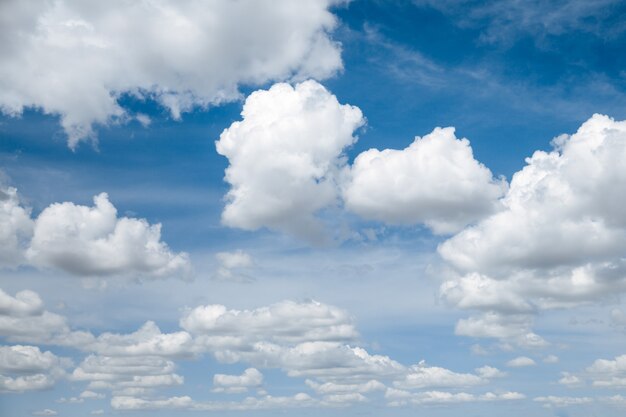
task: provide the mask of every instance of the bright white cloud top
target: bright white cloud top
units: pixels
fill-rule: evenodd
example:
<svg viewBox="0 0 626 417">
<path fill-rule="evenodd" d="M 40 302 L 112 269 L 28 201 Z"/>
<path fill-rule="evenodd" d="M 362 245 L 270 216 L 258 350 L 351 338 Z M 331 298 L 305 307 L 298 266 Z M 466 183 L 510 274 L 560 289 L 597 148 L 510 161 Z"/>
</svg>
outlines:
<svg viewBox="0 0 626 417">
<path fill-rule="evenodd" d="M 26 263 L 42 268 L 55 268 L 83 278 L 115 276 L 131 276 L 136 279 L 176 276 L 185 278 L 191 275 L 191 266 L 188 253 L 173 253 L 161 239 L 161 224 L 151 225 L 145 220 L 125 217 L 118 218 L 116 209 L 104 193 L 94 196 L 94 207 L 81 206 L 70 202 L 52 204 L 43 210 L 35 219 L 31 219 L 29 210 L 21 206 L 14 188 L 0 189 L 6 197 L 1 207 L 0 218 L 4 225 L 1 238 L 7 243 L 0 250 L 0 254 L 5 259 L 4 266 L 15 266 Z"/>
<path fill-rule="evenodd" d="M 626 246 L 626 213 L 623 209 L 626 196 L 626 122 L 615 121 L 607 116 L 594 115 L 571 136 L 559 136 L 553 142 L 554 150 L 550 152 L 538 151 L 527 161 L 527 165 L 513 176 L 509 190 L 502 200 L 502 209 L 475 225 L 467 228 L 440 245 L 439 254 L 460 273 L 459 277 L 443 284 L 440 290 L 445 299 L 462 308 L 489 312 L 483 316 L 460 322 L 456 330 L 462 334 L 487 337 L 506 337 L 525 334 L 530 322 L 518 313 L 529 313 L 536 309 L 548 309 L 600 301 L 626 289 L 626 277 L 623 256 Z"/>
<path fill-rule="evenodd" d="M 18 115 L 27 107 L 41 109 L 46 113 L 59 115 L 71 148 L 82 140 L 95 138 L 94 124 L 105 124 L 134 117 L 117 102 L 122 94 L 153 98 L 167 108 L 175 119 L 191 109 L 238 99 L 240 85 L 258 85 L 275 80 L 329 77 L 342 68 L 339 45 L 328 36 L 336 26 L 336 17 L 327 9 L 339 0 L 321 0 L 294 2 L 289 0 L 206 2 L 197 0 L 136 2 L 114 1 L 81 1 L 27 2 L 10 0 L 0 4 L 0 34 L 3 44 L 0 48 L 0 108 L 5 114 Z"/>
<path fill-rule="evenodd" d="M 349 180 L 344 185 L 343 196 L 346 208 L 367 219 L 372 219 L 398 225 L 425 224 L 436 233 L 449 233 L 454 232 L 492 212 L 497 207 L 497 201 L 506 189 L 506 181 L 494 179 L 489 169 L 474 159 L 469 140 L 455 138 L 454 128 L 436 128 L 433 132 L 421 138 L 416 137 L 414 142 L 403 150 L 386 149 L 382 151 L 371 149 L 358 155 L 351 168 Z"/>
<path fill-rule="evenodd" d="M 360 110 L 353 106 L 339 103 L 336 97 L 315 81 L 307 81 L 293 86 L 278 83 L 268 90 L 260 90 L 253 93 L 247 98 L 242 111 L 242 121 L 235 122 L 223 132 L 216 144 L 218 153 L 227 157 L 230 164 L 226 171 L 225 180 L 232 185 L 226 197 L 227 203 L 222 216 L 223 224 L 248 230 L 254 230 L 264 227 L 293 234 L 315 241 L 324 240 L 323 228 L 315 216 L 320 210 L 338 202 L 337 180 L 340 170 L 345 166 L 344 149 L 356 141 L 355 132 L 365 121 Z"/>
</svg>

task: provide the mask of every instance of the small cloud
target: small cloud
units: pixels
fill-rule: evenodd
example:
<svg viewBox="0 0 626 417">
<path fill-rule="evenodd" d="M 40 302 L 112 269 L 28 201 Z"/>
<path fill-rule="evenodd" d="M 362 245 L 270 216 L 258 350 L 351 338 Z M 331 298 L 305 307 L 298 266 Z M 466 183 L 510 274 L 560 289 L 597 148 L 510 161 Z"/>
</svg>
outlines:
<svg viewBox="0 0 626 417">
<path fill-rule="evenodd" d="M 58 415 L 58 412 L 54 410 L 49 409 L 46 409 L 42 410 L 36 411 L 31 414 L 34 416 L 54 416 Z"/>
<path fill-rule="evenodd" d="M 141 113 L 137 113 L 135 116 L 135 118 L 144 128 L 149 126 L 151 123 L 152 122 L 149 116 L 145 114 Z"/>
<path fill-rule="evenodd" d="M 219 264 L 214 276 L 214 279 L 222 281 L 241 282 L 248 283 L 254 281 L 254 278 L 249 275 L 249 270 L 254 264 L 252 257 L 248 253 L 241 250 L 237 250 L 232 252 L 218 252 L 215 256 Z"/>
<path fill-rule="evenodd" d="M 560 374 L 563 376 L 559 379 L 558 383 L 564 385 L 572 387 L 574 386 L 578 386 L 582 385 L 582 381 L 578 376 L 571 374 L 567 372 L 563 372 Z"/>
<path fill-rule="evenodd" d="M 544 363 L 551 364 L 558 363 L 559 361 L 559 357 L 555 355 L 549 355 L 545 357 L 544 356 L 543 361 Z"/>
<path fill-rule="evenodd" d="M 522 356 L 521 356 L 507 362 L 505 366 L 512 367 L 525 367 L 532 366 L 536 365 L 536 362 L 532 359 L 528 357 Z"/>
</svg>

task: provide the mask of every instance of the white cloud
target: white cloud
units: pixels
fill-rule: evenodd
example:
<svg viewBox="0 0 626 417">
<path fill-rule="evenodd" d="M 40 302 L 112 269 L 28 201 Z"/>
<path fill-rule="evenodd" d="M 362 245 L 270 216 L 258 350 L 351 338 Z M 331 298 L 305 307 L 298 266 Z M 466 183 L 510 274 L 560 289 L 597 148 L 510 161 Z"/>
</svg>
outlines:
<svg viewBox="0 0 626 417">
<path fill-rule="evenodd" d="M 241 250 L 230 252 L 222 252 L 216 253 L 215 257 L 219 263 L 215 276 L 216 279 L 223 281 L 249 282 L 254 279 L 247 274 L 247 270 L 253 266 L 253 259 L 248 253 Z"/>
<path fill-rule="evenodd" d="M 173 357 L 190 356 L 194 350 L 194 344 L 191 335 L 184 331 L 169 333 L 162 333 L 158 326 L 154 322 L 149 321 L 136 331 L 128 334 L 102 333 L 91 343 L 83 347 L 84 348 L 102 355 L 117 356 L 132 356 L 155 355 L 165 357 Z"/>
<path fill-rule="evenodd" d="M 145 220 L 124 217 L 118 218 L 116 209 L 109 201 L 106 192 L 94 197 L 94 207 L 76 205 L 69 202 L 53 204 L 43 210 L 36 220 L 33 237 L 27 253 L 28 259 L 34 264 L 41 267 L 54 267 L 82 277 L 122 275 L 145 278 L 164 277 L 174 275 L 185 277 L 190 273 L 190 262 L 186 253 L 173 253 L 161 239 L 161 224 L 151 225 Z"/>
<path fill-rule="evenodd" d="M 484 366 L 479 368 L 475 369 L 476 372 L 480 377 L 489 379 L 494 378 L 500 378 L 506 376 L 507 374 L 494 367 L 488 366 Z"/>
<path fill-rule="evenodd" d="M 43 312 L 43 302 L 37 293 L 27 290 L 20 291 L 13 297 L 6 293 L 0 288 L 0 315 L 23 316 L 30 316 L 40 314 Z"/>
<path fill-rule="evenodd" d="M 414 142 L 404 150 L 386 149 L 382 151 L 371 149 L 358 155 L 351 168 L 349 178 L 344 185 L 343 194 L 346 208 L 365 218 L 378 220 L 391 224 L 426 224 L 436 233 L 452 233 L 494 211 L 498 200 L 506 190 L 506 183 L 494 179 L 489 169 L 475 160 L 468 139 L 456 139 L 453 128 L 437 128 L 424 137 L 416 137 Z"/>
<path fill-rule="evenodd" d="M 341 383 L 330 382 L 320 383 L 308 379 L 304 382 L 319 394 L 327 395 L 331 394 L 352 393 L 367 393 L 375 391 L 384 391 L 386 388 L 384 384 L 376 380 L 370 380 L 366 382 L 357 384 Z"/>
<path fill-rule="evenodd" d="M 241 375 L 237 375 L 215 374 L 213 378 L 213 392 L 234 393 L 242 393 L 246 392 L 251 388 L 259 388 L 263 382 L 263 374 L 254 368 L 247 368 Z"/>
<path fill-rule="evenodd" d="M 301 392 L 290 397 L 280 397 L 266 396 L 258 398 L 253 397 L 249 397 L 240 402 L 202 402 L 194 401 L 190 396 L 176 397 L 172 397 L 165 399 L 145 399 L 128 396 L 117 396 L 112 398 L 111 403 L 112 408 L 116 410 L 147 410 L 170 409 L 179 409 L 201 411 L 253 410 L 266 409 L 278 409 L 308 407 L 315 405 L 328 405 L 312 398 L 307 394 Z"/>
<path fill-rule="evenodd" d="M 169 109 L 174 118 L 196 106 L 204 107 L 239 98 L 238 85 L 260 85 L 273 80 L 329 77 L 342 68 L 339 45 L 330 39 L 329 34 L 336 26 L 336 17 L 327 9 L 341 0 L 316 0 L 296 5 L 289 0 L 221 2 L 179 1 L 160 0 L 144 3 L 113 1 L 105 3 L 70 0 L 25 4 L 21 1 L 14 0 L 1 3 L 0 15 L 7 16 L 0 26 L 0 110 L 6 114 L 19 115 L 26 106 L 59 116 L 73 148 L 81 140 L 94 137 L 93 124 L 106 124 L 114 120 L 125 120 L 130 117 L 117 100 L 124 93 L 153 98 Z"/>
<path fill-rule="evenodd" d="M 497 338 L 506 340 L 520 346 L 527 347 L 546 347 L 549 343 L 542 338 L 542 337 L 531 331 L 532 323 L 532 317 L 526 314 L 506 315 L 491 311 L 476 316 L 471 316 L 465 319 L 459 320 L 455 328 L 455 334 L 465 336 L 483 338 Z"/>
<path fill-rule="evenodd" d="M 438 247 L 439 254 L 460 274 L 442 285 L 442 294 L 449 302 L 462 308 L 485 310 L 490 314 L 510 315 L 535 310 L 563 307 L 598 301 L 626 290 L 626 263 L 622 256 L 626 246 L 626 218 L 623 207 L 626 202 L 626 169 L 623 161 L 626 156 L 626 122 L 617 122 L 606 116 L 594 115 L 571 136 L 561 135 L 553 141 L 554 150 L 550 152 L 538 151 L 526 160 L 527 165 L 513 176 L 508 192 L 501 201 L 503 209 L 452 237 Z M 468 321 L 456 327 L 467 327 Z"/>
<path fill-rule="evenodd" d="M 544 396 L 534 398 L 534 401 L 542 403 L 546 408 L 557 407 L 578 406 L 590 403 L 594 401 L 594 399 L 589 397 L 574 397 Z"/>
<path fill-rule="evenodd" d="M 348 313 L 338 308 L 313 301 L 300 303 L 289 301 L 284 301 L 266 307 L 262 307 L 252 310 L 228 310 L 224 305 L 210 305 L 197 307 L 186 312 L 180 320 L 180 324 L 182 328 L 195 335 L 197 340 L 213 346 L 241 346 L 246 342 L 250 344 L 263 341 L 274 343 L 299 343 L 313 341 L 347 341 L 354 340 L 357 336 L 356 330 Z"/>
<path fill-rule="evenodd" d="M 293 87 L 287 84 L 276 84 L 268 90 L 260 90 L 253 93 L 246 99 L 242 113 L 242 121 L 235 122 L 223 132 L 216 144 L 218 153 L 227 157 L 230 164 L 226 171 L 225 180 L 232 186 L 226 197 L 227 203 L 221 218 L 225 225 L 250 230 L 255 230 L 264 227 L 290 233 L 314 241 L 319 241 L 325 238 L 320 222 L 315 216 L 317 212 L 337 202 L 338 192 L 336 184 L 338 171 L 346 164 L 342 154 L 345 148 L 355 142 L 354 131 L 365 123 L 360 110 L 353 106 L 340 104 L 335 97 L 315 81 L 306 81 Z"/>
<path fill-rule="evenodd" d="M 33 390 L 39 390 L 52 387 L 58 379 L 64 375 L 64 368 L 70 364 L 68 360 L 58 357 L 49 351 L 43 352 L 36 346 L 15 345 L 13 346 L 0 346 L 0 392 L 21 392 Z"/>
<path fill-rule="evenodd" d="M 464 387 L 473 386 L 486 383 L 488 381 L 477 375 L 464 373 L 457 373 L 441 367 L 429 367 L 423 362 L 417 365 L 411 366 L 402 380 L 393 382 L 395 386 L 402 389 L 413 389 L 433 387 Z"/>
<path fill-rule="evenodd" d="M 577 376 L 567 372 L 563 372 L 561 373 L 562 377 L 558 380 L 558 383 L 564 385 L 572 387 L 577 386 L 579 386 L 583 384 L 583 382 L 581 378 Z"/>
<path fill-rule="evenodd" d="M 593 386 L 598 387 L 613 387 L 617 388 L 626 387 L 626 355 L 619 355 L 612 360 L 604 359 L 598 359 L 590 366 L 586 370 L 592 382 Z"/>
<path fill-rule="evenodd" d="M 67 323 L 66 317 L 44 310 L 42 301 L 37 293 L 27 290 L 18 292 L 14 298 L 0 289 L 0 336 L 6 337 L 10 342 L 20 342 L 50 344 L 69 346 L 80 346 L 93 342 L 93 335 L 87 332 L 77 331 L 72 331 Z"/>
<path fill-rule="evenodd" d="M 415 393 L 389 388 L 384 396 L 388 401 L 388 405 L 394 407 L 410 405 L 445 404 L 475 402 L 506 401 L 525 399 L 525 395 L 515 392 L 506 392 L 497 394 L 490 392 L 484 394 L 478 395 L 462 392 L 455 393 L 439 391 L 428 391 Z"/>
<path fill-rule="evenodd" d="M 76 381 L 84 381 L 89 382 L 88 389 L 93 390 L 107 389 L 116 392 L 124 392 L 124 390 L 132 390 L 129 392 L 149 392 L 154 388 L 178 386 L 183 384 L 184 378 L 174 372 L 176 367 L 173 362 L 156 356 L 114 357 L 108 356 L 88 355 L 71 374 L 70 379 Z"/>
<path fill-rule="evenodd" d="M 536 362 L 532 359 L 528 357 L 522 356 L 520 356 L 509 361 L 505 364 L 509 367 L 525 367 L 532 366 L 536 365 Z"/>
<path fill-rule="evenodd" d="M 42 410 L 35 411 L 31 414 L 34 416 L 54 416 L 58 415 L 58 412 L 54 410 L 50 409 L 44 409 Z"/>
<path fill-rule="evenodd" d="M 30 217 L 30 211 L 20 205 L 20 202 L 15 188 L 5 188 L 0 185 L 0 267 L 15 267 L 24 262 L 24 257 L 23 253 L 32 233 L 33 223 Z"/>
</svg>

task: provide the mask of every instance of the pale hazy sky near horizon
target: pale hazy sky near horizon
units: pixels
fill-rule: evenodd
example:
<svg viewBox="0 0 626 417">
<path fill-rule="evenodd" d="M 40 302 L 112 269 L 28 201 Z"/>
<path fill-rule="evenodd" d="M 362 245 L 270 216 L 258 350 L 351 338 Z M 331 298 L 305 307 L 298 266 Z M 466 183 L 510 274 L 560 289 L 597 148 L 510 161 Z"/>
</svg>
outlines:
<svg viewBox="0 0 626 417">
<path fill-rule="evenodd" d="M 483 1 L 467 0 L 148 0 L 144 1 L 10 0 L 0 2 L 0 415 L 10 417 L 45 416 L 315 416 L 618 417 L 626 410 L 626 237 L 626 5 L 620 0 Z"/>
</svg>

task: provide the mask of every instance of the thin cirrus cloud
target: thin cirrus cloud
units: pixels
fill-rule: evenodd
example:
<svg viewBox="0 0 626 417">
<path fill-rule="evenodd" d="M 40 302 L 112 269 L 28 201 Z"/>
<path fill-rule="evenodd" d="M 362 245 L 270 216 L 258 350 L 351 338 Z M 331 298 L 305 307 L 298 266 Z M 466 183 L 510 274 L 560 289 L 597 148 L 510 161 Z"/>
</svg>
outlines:
<svg viewBox="0 0 626 417">
<path fill-rule="evenodd" d="M 169 110 L 174 118 L 180 118 L 182 112 L 238 99 L 240 85 L 259 85 L 273 80 L 313 78 L 322 79 L 333 75 L 342 68 L 341 47 L 329 37 L 337 24 L 336 18 L 328 9 L 344 0 L 315 0 L 297 4 L 288 0 L 272 1 L 205 2 L 196 0 L 137 2 L 113 1 L 109 2 L 65 0 L 41 3 L 12 0 L 0 3 L 0 112 L 17 116 L 26 108 L 34 108 L 59 117 L 70 147 L 74 148 L 82 140 L 95 139 L 94 125 L 126 120 L 132 116 L 118 102 L 121 95 L 130 94 L 143 98 L 153 98 Z M 145 116 L 139 115 L 140 123 L 146 124 Z"/>
<path fill-rule="evenodd" d="M 351 166 L 346 163 L 345 151 L 357 140 L 356 132 L 366 121 L 357 107 L 339 103 L 336 97 L 315 81 L 310 80 L 293 86 L 278 83 L 268 90 L 259 90 L 250 95 L 245 102 L 241 121 L 235 122 L 223 132 L 216 144 L 217 151 L 228 158 L 230 164 L 226 170 L 225 180 L 231 185 L 221 219 L 225 225 L 248 230 L 256 230 L 263 227 L 295 235 L 313 242 L 321 242 L 326 236 L 318 215 L 322 210 L 340 206 L 342 200 L 346 209 L 368 219 L 403 225 L 424 224 L 437 233 L 451 233 L 482 218 L 497 209 L 499 199 L 506 190 L 506 181 L 495 179 L 489 169 L 475 160 L 468 139 L 457 139 L 452 128 L 437 128 L 430 134 L 417 139 L 404 150 L 369 150 L 359 154 Z"/>
<path fill-rule="evenodd" d="M 0 190 L 5 197 L 0 206 L 0 222 L 8 227 L 2 229 L 0 238 L 5 243 L 0 250 L 0 266 L 14 267 L 24 263 L 43 268 L 53 268 L 81 277 L 133 276 L 140 279 L 179 276 L 184 278 L 191 276 L 191 265 L 187 253 L 173 253 L 161 239 L 161 224 L 150 225 L 146 220 L 117 216 L 117 211 L 105 193 L 94 196 L 94 207 L 78 205 L 70 202 L 56 203 L 46 207 L 34 220 L 30 216 L 30 211 L 21 206 L 15 188 L 5 188 Z"/>
<path fill-rule="evenodd" d="M 550 152 L 538 151 L 526 160 L 527 165 L 513 176 L 509 190 L 502 200 L 503 209 L 462 231 L 441 244 L 438 249 L 440 255 L 455 271 L 456 276 L 441 285 L 441 295 L 453 305 L 470 310 L 481 311 L 481 315 L 460 321 L 456 333 L 479 337 L 518 337 L 529 330 L 530 315 L 537 311 L 600 301 L 626 290 L 626 266 L 622 257 L 626 244 L 626 218 L 623 208 L 626 201 L 626 172 L 623 161 L 626 156 L 626 122 L 614 120 L 606 116 L 594 115 L 581 126 L 575 134 L 558 136 L 553 142 L 554 149 Z"/>
</svg>

